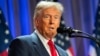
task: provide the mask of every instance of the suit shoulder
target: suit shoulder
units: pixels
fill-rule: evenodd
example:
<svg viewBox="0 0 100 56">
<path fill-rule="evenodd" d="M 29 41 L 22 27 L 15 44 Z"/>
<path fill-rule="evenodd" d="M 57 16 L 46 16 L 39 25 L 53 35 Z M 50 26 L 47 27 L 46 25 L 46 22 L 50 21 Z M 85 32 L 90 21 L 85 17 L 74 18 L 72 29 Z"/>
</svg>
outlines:
<svg viewBox="0 0 100 56">
<path fill-rule="evenodd" d="M 32 40 L 31 37 L 32 39 L 31 35 L 25 35 L 23 36 L 19 36 L 12 40 L 10 45 L 15 45 L 15 44 L 19 45 L 26 44 L 31 44 Z"/>
<path fill-rule="evenodd" d="M 11 42 L 17 41 L 18 42 L 22 42 L 31 44 L 33 42 L 34 43 L 37 39 L 37 37 L 35 33 L 33 33 L 29 35 L 19 36 L 15 38 L 17 39 L 15 39 Z"/>
<path fill-rule="evenodd" d="M 31 40 L 30 38 L 32 37 L 29 35 L 23 35 L 25 36 L 20 36 L 16 37 L 13 41 L 12 39 L 12 43 L 20 43 L 25 42 Z"/>
<path fill-rule="evenodd" d="M 33 33 L 29 35 L 19 36 L 15 38 L 23 41 L 30 41 L 36 39 L 36 37 L 37 37 L 35 33 Z"/>
<path fill-rule="evenodd" d="M 62 47 L 57 46 L 57 47 L 60 51 L 64 52 L 66 51 L 61 48 Z"/>
<path fill-rule="evenodd" d="M 68 56 L 67 52 L 60 47 L 56 45 L 57 48 L 60 54 L 61 52 L 62 56 Z"/>
</svg>

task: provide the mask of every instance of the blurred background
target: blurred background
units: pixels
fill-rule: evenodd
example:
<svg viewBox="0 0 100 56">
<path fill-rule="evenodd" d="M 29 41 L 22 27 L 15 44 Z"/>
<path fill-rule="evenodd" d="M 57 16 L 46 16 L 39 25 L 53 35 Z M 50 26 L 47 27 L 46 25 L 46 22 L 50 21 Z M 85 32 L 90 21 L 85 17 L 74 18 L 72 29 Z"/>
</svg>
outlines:
<svg viewBox="0 0 100 56">
<path fill-rule="evenodd" d="M 34 31 L 33 22 L 33 18 L 34 10 L 36 5 L 39 1 L 43 1 L 41 0 L 0 0 L 0 56 L 7 56 L 7 50 L 10 43 L 10 42 L 18 36 L 23 35 L 30 34 Z M 100 5 L 99 3 L 100 1 L 98 0 L 48 0 L 51 1 L 60 2 L 64 7 L 64 12 L 62 16 L 65 26 L 66 27 L 72 27 L 72 28 L 80 30 L 94 36 L 95 37 L 100 38 L 100 14 L 99 16 L 100 12 L 99 10 Z M 56 43 L 62 47 L 62 48 L 66 50 L 66 51 L 69 55 L 70 56 L 100 56 L 100 48 L 97 47 L 95 42 L 89 39 L 83 38 L 74 38 L 66 39 L 66 37 L 56 38 Z"/>
</svg>

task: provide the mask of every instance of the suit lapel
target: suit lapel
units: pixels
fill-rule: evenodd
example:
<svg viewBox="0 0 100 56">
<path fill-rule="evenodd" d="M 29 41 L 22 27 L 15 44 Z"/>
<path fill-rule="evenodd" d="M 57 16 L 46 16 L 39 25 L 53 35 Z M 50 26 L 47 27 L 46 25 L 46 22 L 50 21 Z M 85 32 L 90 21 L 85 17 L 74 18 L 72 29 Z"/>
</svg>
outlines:
<svg viewBox="0 0 100 56">
<path fill-rule="evenodd" d="M 37 51 L 39 52 L 40 56 L 49 56 L 49 55 L 47 51 L 40 40 L 36 33 L 35 32 L 32 34 L 32 38 L 33 44 Z"/>
<path fill-rule="evenodd" d="M 55 45 L 56 48 L 59 55 L 59 56 L 63 56 L 62 52 L 61 51 L 57 45 Z"/>
</svg>

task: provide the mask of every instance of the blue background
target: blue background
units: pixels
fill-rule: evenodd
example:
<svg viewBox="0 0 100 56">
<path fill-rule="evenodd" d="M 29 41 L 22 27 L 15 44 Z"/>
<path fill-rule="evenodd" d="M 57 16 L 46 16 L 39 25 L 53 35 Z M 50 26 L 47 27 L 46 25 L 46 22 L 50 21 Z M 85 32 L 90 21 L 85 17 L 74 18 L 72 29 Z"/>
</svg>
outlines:
<svg viewBox="0 0 100 56">
<path fill-rule="evenodd" d="M 6 18 L 6 20 L 8 23 L 9 28 L 14 39 L 15 38 L 18 36 L 23 35 L 30 34 L 32 33 L 34 29 L 33 24 L 33 17 L 34 9 L 36 5 L 39 0 L 0 0 L 0 8 L 3 10 L 5 18 Z M 76 29 L 81 30 L 84 32 L 86 32 L 92 35 L 93 34 L 93 30 L 96 28 L 94 26 L 96 13 L 98 2 L 98 0 L 58 0 L 58 2 L 62 3 L 65 9 L 64 8 L 64 12 L 62 16 L 63 16 L 66 26 L 66 27 L 69 26 L 70 26 Z M 73 49 L 74 47 L 75 56 L 88 56 L 89 47 L 90 43 L 90 40 L 81 38 L 74 38 L 70 39 Z"/>
</svg>

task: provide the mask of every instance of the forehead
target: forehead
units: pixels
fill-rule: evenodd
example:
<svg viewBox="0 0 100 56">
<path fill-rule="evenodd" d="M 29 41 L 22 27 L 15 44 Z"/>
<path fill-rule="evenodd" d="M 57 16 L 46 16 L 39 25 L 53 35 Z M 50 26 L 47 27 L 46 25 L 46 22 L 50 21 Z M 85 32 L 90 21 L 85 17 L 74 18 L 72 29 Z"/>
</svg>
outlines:
<svg viewBox="0 0 100 56">
<path fill-rule="evenodd" d="M 56 13 L 60 14 L 61 13 L 60 10 L 59 10 L 55 7 L 50 7 L 45 9 L 41 12 L 46 13 L 53 13 L 51 14 Z"/>
</svg>

